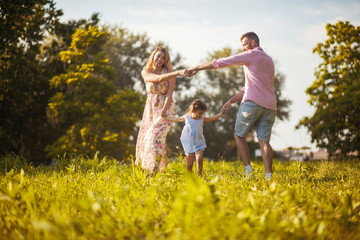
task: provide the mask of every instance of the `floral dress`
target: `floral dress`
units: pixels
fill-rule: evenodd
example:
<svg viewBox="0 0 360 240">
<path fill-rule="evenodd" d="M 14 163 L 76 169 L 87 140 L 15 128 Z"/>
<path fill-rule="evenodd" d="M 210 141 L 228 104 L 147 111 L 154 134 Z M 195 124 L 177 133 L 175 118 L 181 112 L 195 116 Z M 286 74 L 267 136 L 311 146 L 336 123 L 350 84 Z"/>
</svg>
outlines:
<svg viewBox="0 0 360 240">
<path fill-rule="evenodd" d="M 161 113 L 166 100 L 166 94 L 169 87 L 167 81 L 159 83 L 146 82 L 147 99 L 139 132 L 136 147 L 136 159 L 135 164 L 151 172 L 155 172 L 163 170 L 167 165 L 167 160 L 166 137 L 170 129 L 172 123 L 169 121 L 161 117 Z M 173 100 L 167 112 L 168 116 L 175 116 L 175 106 Z"/>
</svg>

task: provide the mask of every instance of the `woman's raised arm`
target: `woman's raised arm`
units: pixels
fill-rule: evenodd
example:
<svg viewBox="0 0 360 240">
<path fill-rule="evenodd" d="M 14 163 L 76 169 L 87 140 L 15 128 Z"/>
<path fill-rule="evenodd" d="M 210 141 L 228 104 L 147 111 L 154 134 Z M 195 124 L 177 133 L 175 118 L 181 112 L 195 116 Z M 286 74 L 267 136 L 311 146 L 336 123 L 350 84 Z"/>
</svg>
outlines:
<svg viewBox="0 0 360 240">
<path fill-rule="evenodd" d="M 142 70 L 141 74 L 145 82 L 153 82 L 157 83 L 166 81 L 180 75 L 181 76 L 186 76 L 187 72 L 187 70 L 186 69 L 180 70 L 175 71 L 163 74 L 157 74 L 145 69 L 143 70 Z"/>
</svg>

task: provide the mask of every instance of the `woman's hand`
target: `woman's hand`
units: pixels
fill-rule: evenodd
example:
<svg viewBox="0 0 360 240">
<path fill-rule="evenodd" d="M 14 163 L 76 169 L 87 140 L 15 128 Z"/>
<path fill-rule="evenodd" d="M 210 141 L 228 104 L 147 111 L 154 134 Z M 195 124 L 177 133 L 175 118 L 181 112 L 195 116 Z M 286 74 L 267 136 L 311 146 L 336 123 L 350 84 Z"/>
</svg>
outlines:
<svg viewBox="0 0 360 240">
<path fill-rule="evenodd" d="M 187 76 L 188 74 L 188 70 L 186 69 L 182 69 L 184 70 L 179 70 L 177 71 L 180 76 Z"/>
<path fill-rule="evenodd" d="M 167 117 L 167 110 L 166 109 L 162 109 L 161 115 L 164 119 L 165 118 Z"/>
</svg>

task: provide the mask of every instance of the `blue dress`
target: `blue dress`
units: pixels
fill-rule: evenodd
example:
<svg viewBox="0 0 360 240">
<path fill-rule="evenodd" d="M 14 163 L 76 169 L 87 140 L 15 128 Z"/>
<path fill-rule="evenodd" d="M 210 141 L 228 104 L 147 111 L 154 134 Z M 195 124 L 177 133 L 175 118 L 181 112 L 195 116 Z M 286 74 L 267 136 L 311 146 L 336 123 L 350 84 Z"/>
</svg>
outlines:
<svg viewBox="0 0 360 240">
<path fill-rule="evenodd" d="M 188 155 L 196 152 L 200 150 L 205 150 L 206 146 L 205 137 L 204 139 L 203 130 L 204 116 L 200 119 L 192 119 L 190 114 L 186 114 L 185 117 L 185 125 L 182 132 L 180 139 L 186 155 Z"/>
</svg>

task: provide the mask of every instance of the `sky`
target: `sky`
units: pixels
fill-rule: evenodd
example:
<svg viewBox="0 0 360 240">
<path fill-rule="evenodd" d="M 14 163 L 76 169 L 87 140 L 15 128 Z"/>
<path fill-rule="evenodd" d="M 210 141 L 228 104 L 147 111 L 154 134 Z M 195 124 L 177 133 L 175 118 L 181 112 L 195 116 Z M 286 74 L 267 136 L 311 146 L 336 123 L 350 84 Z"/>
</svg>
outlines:
<svg viewBox="0 0 360 240">
<path fill-rule="evenodd" d="M 121 26 L 136 34 L 145 34 L 154 42 L 162 41 L 166 43 L 174 53 L 180 53 L 186 65 L 190 67 L 203 63 L 210 52 L 227 47 L 234 49 L 241 49 L 240 37 L 243 33 L 251 31 L 256 32 L 260 39 L 260 45 L 269 56 L 275 61 L 276 71 L 285 75 L 285 82 L 282 92 L 282 96 L 292 101 L 289 120 L 275 122 L 270 142 L 274 150 L 282 150 L 289 146 L 298 147 L 308 146 L 314 151 L 318 150 L 315 143 L 311 143 L 310 133 L 304 128 L 294 129 L 300 119 L 306 116 L 311 117 L 315 110 L 308 102 L 309 96 L 304 92 L 315 80 L 314 74 L 316 69 L 321 62 L 319 56 L 312 52 L 318 43 L 324 42 L 327 38 L 325 27 L 327 23 L 333 24 L 339 21 L 347 21 L 356 26 L 360 26 L 360 0 L 344 0 L 340 1 L 324 0 L 263 0 L 259 1 L 241 0 L 104 0 L 55 0 L 56 7 L 64 11 L 63 22 L 70 19 L 89 18 L 95 12 L 100 12 L 101 23 Z"/>
</svg>

